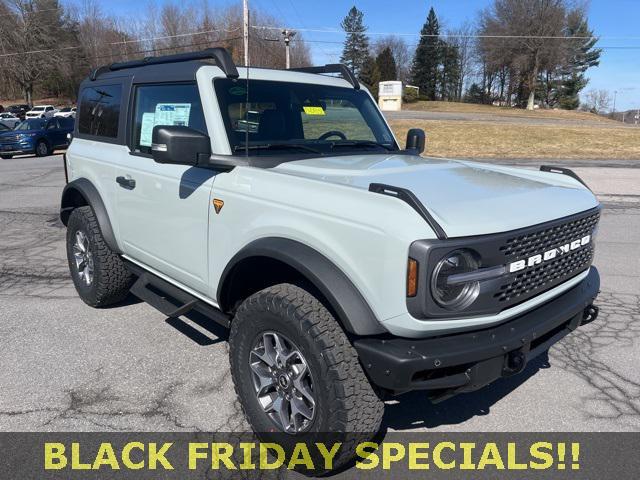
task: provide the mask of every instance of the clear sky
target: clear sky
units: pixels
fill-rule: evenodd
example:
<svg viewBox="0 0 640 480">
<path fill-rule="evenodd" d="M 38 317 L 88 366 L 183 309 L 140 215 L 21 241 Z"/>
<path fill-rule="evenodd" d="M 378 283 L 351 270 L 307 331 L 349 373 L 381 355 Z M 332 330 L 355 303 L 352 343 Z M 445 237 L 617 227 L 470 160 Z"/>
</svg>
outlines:
<svg viewBox="0 0 640 480">
<path fill-rule="evenodd" d="M 492 0 L 370 0 L 366 1 L 322 0 L 249 0 L 250 7 L 265 11 L 282 21 L 283 25 L 292 28 L 316 30 L 335 30 L 349 9 L 354 4 L 365 13 L 365 19 L 372 41 L 377 37 L 376 33 L 401 33 L 410 45 L 415 45 L 418 40 L 417 34 L 425 21 L 429 7 L 433 6 L 442 26 L 454 29 L 466 21 L 473 22 L 478 11 L 490 4 Z M 640 0 L 590 0 L 589 21 L 596 35 L 600 37 L 599 46 L 604 48 L 600 66 L 589 70 L 590 83 L 587 88 L 607 89 L 612 92 L 617 91 L 616 110 L 640 108 Z M 305 31 L 304 35 L 310 46 L 316 63 L 334 62 L 338 60 L 342 46 L 343 35 L 336 33 Z M 102 5 L 115 13 L 131 13 L 140 8 L 140 3 L 127 0 L 113 0 Z M 228 1 L 210 0 L 211 6 L 233 3 Z M 155 0 L 159 3 L 172 0 Z"/>
</svg>

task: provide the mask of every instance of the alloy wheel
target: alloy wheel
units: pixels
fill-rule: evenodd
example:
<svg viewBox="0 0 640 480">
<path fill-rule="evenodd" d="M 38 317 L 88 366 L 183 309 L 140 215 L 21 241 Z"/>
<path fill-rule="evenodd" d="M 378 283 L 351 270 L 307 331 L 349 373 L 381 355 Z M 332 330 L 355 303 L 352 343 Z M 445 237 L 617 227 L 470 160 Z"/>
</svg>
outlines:
<svg viewBox="0 0 640 480">
<path fill-rule="evenodd" d="M 266 414 L 277 427 L 284 432 L 293 434 L 307 431 L 311 426 L 315 415 L 316 403 L 314 395 L 314 386 L 308 363 L 296 345 L 282 334 L 270 331 L 262 333 L 256 340 L 249 356 L 249 360 L 254 388 L 258 402 Z"/>
<path fill-rule="evenodd" d="M 94 273 L 94 262 L 92 253 L 90 249 L 89 241 L 84 231 L 78 230 L 75 236 L 75 241 L 73 247 L 73 254 L 77 271 L 80 278 L 86 286 L 90 286 L 93 281 Z"/>
</svg>

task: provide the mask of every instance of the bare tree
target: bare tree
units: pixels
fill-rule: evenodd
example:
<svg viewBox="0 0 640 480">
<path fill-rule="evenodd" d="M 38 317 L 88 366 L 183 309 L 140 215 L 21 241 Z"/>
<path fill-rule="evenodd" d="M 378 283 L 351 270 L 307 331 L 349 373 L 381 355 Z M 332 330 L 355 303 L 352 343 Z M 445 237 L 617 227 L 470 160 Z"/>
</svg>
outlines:
<svg viewBox="0 0 640 480">
<path fill-rule="evenodd" d="M 4 53 L 2 66 L 19 86 L 26 102 L 31 104 L 33 95 L 34 85 L 46 74 L 48 69 L 56 65 L 56 61 L 59 56 L 56 50 L 56 40 L 55 35 L 51 35 L 51 15 L 46 15 L 52 10 L 52 5 L 58 3 L 53 1 L 21 0 L 5 0 L 3 4 L 7 13 L 0 24 L 0 36 Z M 29 52 L 26 56 L 23 52 Z"/>
<path fill-rule="evenodd" d="M 149 56 L 196 50 L 217 46 L 228 48 L 237 63 L 242 63 L 242 12 L 236 4 L 211 10 L 208 0 L 186 0 L 181 3 L 148 3 L 135 19 L 104 14 L 100 0 L 82 0 L 77 4 L 63 4 L 56 0 L 0 0 L 0 96 L 13 98 L 21 93 L 30 104 L 34 95 L 58 96 L 74 98 L 80 83 L 93 68 L 110 63 Z M 256 9 L 253 13 L 251 24 L 266 27 L 251 30 L 251 50 L 252 66 L 285 68 L 285 47 L 280 35 L 276 19 Z M 310 63 L 311 55 L 303 36 L 299 32 L 291 46 L 291 61 L 293 66 L 304 66 Z"/>
<path fill-rule="evenodd" d="M 379 38 L 373 45 L 373 53 L 376 58 L 381 52 L 387 48 L 391 50 L 396 65 L 397 75 L 398 79 L 404 82 L 408 81 L 409 77 L 412 57 L 413 55 L 406 42 L 402 37 L 395 35 L 390 35 Z"/>
<path fill-rule="evenodd" d="M 480 40 L 480 50 L 485 54 L 485 62 L 489 70 L 497 71 L 499 67 L 508 64 L 512 69 L 520 72 L 526 79 L 528 94 L 527 109 L 533 109 L 535 104 L 535 94 L 540 71 L 554 69 L 563 62 L 563 43 L 558 39 L 563 37 L 566 11 L 565 0 L 494 0 L 493 5 L 482 13 L 480 23 L 480 33 L 485 36 Z"/>
<path fill-rule="evenodd" d="M 475 30 L 470 23 L 466 23 L 457 29 L 448 31 L 447 43 L 456 49 L 458 65 L 458 82 L 456 96 L 456 100 L 460 101 L 462 97 L 465 85 L 471 75 L 473 70 L 473 66 L 475 50 Z"/>
<path fill-rule="evenodd" d="M 587 91 L 584 98 L 583 108 L 594 113 L 599 114 L 607 112 L 610 108 L 612 101 L 611 95 L 609 91 L 602 89 L 592 89 Z"/>
</svg>

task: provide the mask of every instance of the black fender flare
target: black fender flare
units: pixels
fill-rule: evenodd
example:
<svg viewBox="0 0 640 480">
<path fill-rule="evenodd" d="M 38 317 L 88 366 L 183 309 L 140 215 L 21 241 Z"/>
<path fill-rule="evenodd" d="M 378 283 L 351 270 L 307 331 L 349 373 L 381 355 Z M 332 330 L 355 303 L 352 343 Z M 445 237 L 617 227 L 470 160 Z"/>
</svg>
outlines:
<svg viewBox="0 0 640 480">
<path fill-rule="evenodd" d="M 280 261 L 302 274 L 324 297 L 328 302 L 343 326 L 348 332 L 358 335 L 373 335 L 387 333 L 358 289 L 340 269 L 331 261 L 314 249 L 304 244 L 290 239 L 275 237 L 269 237 L 256 240 L 243 247 L 229 262 L 223 272 L 218 287 L 217 296 L 218 302 L 223 299 L 229 275 L 237 264 L 251 257 L 266 257 Z"/>
<path fill-rule="evenodd" d="M 60 218 L 63 224 L 66 226 L 72 210 L 80 206 L 87 205 L 91 207 L 98 222 L 104 241 L 111 250 L 117 253 L 121 253 L 118 247 L 115 235 L 104 203 L 98 191 L 91 181 L 85 178 L 79 178 L 67 184 L 64 188 L 62 194 L 60 212 Z"/>
</svg>

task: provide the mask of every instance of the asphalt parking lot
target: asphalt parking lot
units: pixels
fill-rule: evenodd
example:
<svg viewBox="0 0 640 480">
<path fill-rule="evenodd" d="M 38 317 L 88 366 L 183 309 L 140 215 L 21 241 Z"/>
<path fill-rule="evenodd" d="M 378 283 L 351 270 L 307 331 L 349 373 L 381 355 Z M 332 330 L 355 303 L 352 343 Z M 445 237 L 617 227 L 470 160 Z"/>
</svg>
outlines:
<svg viewBox="0 0 640 480">
<path fill-rule="evenodd" d="M 246 429 L 230 380 L 224 330 L 200 317 L 169 320 L 149 306 L 130 298 L 125 304 L 97 311 L 86 306 L 77 296 L 68 275 L 64 247 L 65 230 L 58 219 L 59 198 L 64 182 L 61 156 L 42 158 L 18 158 L 0 161 L 0 431 L 163 431 L 186 430 L 221 431 Z M 429 429 L 443 431 L 609 431 L 640 430 L 640 371 L 637 367 L 640 348 L 640 168 L 627 168 L 632 162 L 614 162 L 593 167 L 583 161 L 574 168 L 591 185 L 605 206 L 597 243 L 596 263 L 603 277 L 599 320 L 578 330 L 528 366 L 523 375 L 502 380 L 478 392 L 460 396 L 435 406 L 430 404 L 423 393 L 411 393 L 389 401 L 383 426 L 390 430 Z"/>
</svg>

